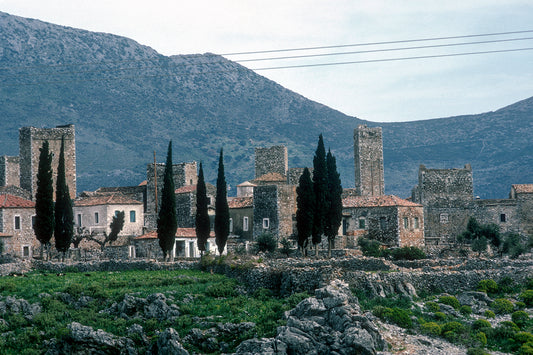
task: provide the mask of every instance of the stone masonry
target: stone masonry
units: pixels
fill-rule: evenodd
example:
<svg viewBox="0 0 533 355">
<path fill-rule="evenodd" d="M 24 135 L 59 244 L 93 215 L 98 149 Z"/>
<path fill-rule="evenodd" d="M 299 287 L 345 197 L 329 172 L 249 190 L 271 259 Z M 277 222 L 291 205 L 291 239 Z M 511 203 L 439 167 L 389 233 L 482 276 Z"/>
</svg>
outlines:
<svg viewBox="0 0 533 355">
<path fill-rule="evenodd" d="M 293 217 L 296 212 L 296 187 L 289 185 L 266 185 L 264 186 L 258 186 L 254 189 L 253 208 L 253 234 L 254 238 L 263 233 L 270 233 L 279 239 L 283 238 L 287 238 L 293 233 L 294 227 Z"/>
<path fill-rule="evenodd" d="M 54 185 L 55 187 L 62 138 L 64 138 L 65 150 L 65 162 L 66 180 L 72 200 L 76 197 L 76 156 L 75 133 L 74 125 L 66 125 L 53 128 L 46 128 L 24 127 L 19 130 L 20 168 L 20 187 L 27 190 L 31 193 L 32 199 L 35 196 L 37 184 L 37 177 L 40 149 L 44 141 L 48 141 L 50 150 L 53 154 L 52 164 Z"/>
<path fill-rule="evenodd" d="M 20 161 L 19 157 L 4 156 L 0 156 L 0 186 L 20 186 Z"/>
<path fill-rule="evenodd" d="M 287 147 L 283 146 L 273 146 L 269 148 L 255 148 L 255 178 L 258 178 L 266 174 L 271 173 L 276 173 L 280 174 L 285 177 L 287 176 L 288 166 L 288 152 Z"/>
<path fill-rule="evenodd" d="M 354 149 L 355 171 L 355 186 L 359 196 L 380 196 L 384 194 L 384 175 L 383 154 L 382 131 L 381 127 L 368 127 L 365 125 L 359 125 L 354 131 Z"/>
</svg>

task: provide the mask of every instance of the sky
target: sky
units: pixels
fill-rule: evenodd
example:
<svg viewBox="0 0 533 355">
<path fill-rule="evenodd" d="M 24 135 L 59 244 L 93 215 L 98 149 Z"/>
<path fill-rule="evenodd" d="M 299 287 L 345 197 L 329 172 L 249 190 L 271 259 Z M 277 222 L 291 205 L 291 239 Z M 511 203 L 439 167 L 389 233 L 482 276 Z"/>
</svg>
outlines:
<svg viewBox="0 0 533 355">
<path fill-rule="evenodd" d="M 337 0 L 333 1 L 303 0 L 191 0 L 187 1 L 89 0 L 0 0 L 0 11 L 66 26 L 128 37 L 165 55 L 212 53 L 220 54 L 243 65 L 297 93 L 349 115 L 375 122 L 411 121 L 493 111 L 533 96 L 533 50 L 521 50 L 533 47 L 533 1 L 529 0 Z M 469 37 L 441 40 L 406 42 L 412 40 L 490 34 L 519 31 L 532 31 L 513 34 Z M 519 51 L 465 55 L 455 54 L 511 50 Z M 423 56 L 438 56 L 433 58 L 401 60 L 387 60 Z M 301 56 L 293 59 L 264 59 L 282 56 Z M 325 49 L 286 51 L 279 50 L 332 47 Z M 272 51 L 268 53 L 228 55 L 234 53 Z M 261 70 L 257 69 L 290 66 L 295 68 Z M 402 47 L 427 47 L 423 48 L 398 50 Z M 356 51 L 368 53 L 337 54 Z M 488 41 L 493 43 L 463 44 Z M 250 59 L 263 59 L 258 61 L 241 61 Z M 367 45 L 382 42 L 390 44 Z"/>
</svg>

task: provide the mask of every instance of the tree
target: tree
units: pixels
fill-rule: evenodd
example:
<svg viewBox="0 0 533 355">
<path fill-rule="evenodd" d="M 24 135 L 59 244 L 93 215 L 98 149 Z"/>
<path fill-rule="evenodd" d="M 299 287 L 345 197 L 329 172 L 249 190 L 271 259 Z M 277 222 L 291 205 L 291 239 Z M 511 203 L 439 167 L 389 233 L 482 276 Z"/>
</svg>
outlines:
<svg viewBox="0 0 533 355">
<path fill-rule="evenodd" d="M 327 189 L 326 194 L 327 206 L 330 208 L 326 211 L 326 215 L 324 227 L 324 233 L 328 238 L 328 257 L 331 257 L 331 251 L 336 236 L 337 236 L 342 220 L 342 187 L 340 177 L 340 175 L 337 170 L 336 160 L 329 150 L 326 157 L 327 175 Z"/>
<path fill-rule="evenodd" d="M 80 230 L 80 237 L 93 241 L 100 245 L 102 251 L 103 251 L 107 243 L 111 244 L 117 240 L 119 234 L 122 230 L 124 225 L 125 217 L 125 211 L 117 211 L 115 215 L 114 215 L 110 224 L 110 233 L 108 234 L 104 231 L 104 239 L 97 239 L 93 233 L 89 234 L 85 233 L 83 229 Z"/>
<path fill-rule="evenodd" d="M 322 134 L 320 134 L 318 143 L 313 160 L 313 184 L 315 199 L 315 206 L 313 220 L 312 242 L 315 247 L 316 256 L 318 257 L 318 245 L 321 241 L 322 235 L 324 232 L 326 213 L 329 208 L 326 197 L 327 185 L 327 175 L 326 156 Z"/>
<path fill-rule="evenodd" d="M 206 250 L 206 245 L 209 237 L 210 231 L 210 221 L 208 213 L 208 205 L 209 203 L 207 195 L 205 182 L 202 163 L 200 163 L 197 188 L 196 203 L 196 210 L 195 225 L 198 244 L 198 249 L 200 250 L 201 256 L 203 259 L 203 254 Z"/>
<path fill-rule="evenodd" d="M 215 241 L 217 245 L 220 256 L 225 248 L 229 233 L 229 208 L 227 200 L 227 186 L 225 178 L 223 160 L 223 150 L 221 147 L 218 168 L 218 172 L 216 190 L 215 213 L 215 223 L 214 227 L 215 233 Z"/>
<path fill-rule="evenodd" d="M 162 250 L 164 260 L 173 260 L 172 251 L 174 247 L 176 231 L 177 231 L 177 223 L 175 191 L 175 186 L 173 178 L 172 151 L 172 141 L 170 141 L 168 147 L 164 176 L 163 186 L 161 194 L 161 203 L 157 223 L 157 235 L 159 240 L 159 244 Z"/>
<path fill-rule="evenodd" d="M 35 219 L 34 229 L 37 240 L 41 243 L 41 260 L 43 257 L 43 250 L 47 249 L 47 258 L 49 255 L 49 249 L 50 241 L 54 233 L 55 220 L 54 215 L 53 176 L 52 163 L 52 154 L 49 150 L 49 141 L 44 141 L 42 146 L 40 152 L 37 176 L 37 187 L 35 205 L 36 214 Z"/>
<path fill-rule="evenodd" d="M 489 242 L 496 249 L 500 248 L 501 240 L 501 236 L 498 225 L 492 223 L 483 225 L 478 222 L 474 217 L 470 217 L 468 221 L 466 230 L 458 236 L 458 242 L 465 242 L 471 245 L 473 251 L 478 252 L 479 255 L 486 250 Z"/>
<path fill-rule="evenodd" d="M 481 236 L 479 236 L 472 241 L 471 245 L 472 251 L 477 252 L 479 257 L 482 253 L 486 251 L 488 246 L 488 241 L 485 237 Z"/>
<path fill-rule="evenodd" d="M 72 237 L 74 232 L 74 227 L 72 203 L 68 186 L 66 182 L 65 169 L 64 144 L 64 138 L 62 138 L 60 152 L 56 184 L 55 222 L 54 236 L 56 249 L 63 254 L 63 259 L 70 246 Z"/>
<path fill-rule="evenodd" d="M 308 240 L 312 233 L 313 227 L 313 219 L 315 204 L 315 200 L 313 184 L 309 170 L 305 168 L 299 180 L 299 183 L 296 190 L 297 194 L 296 228 L 297 228 L 298 245 L 303 255 L 306 255 L 306 252 L 308 244 Z"/>
</svg>

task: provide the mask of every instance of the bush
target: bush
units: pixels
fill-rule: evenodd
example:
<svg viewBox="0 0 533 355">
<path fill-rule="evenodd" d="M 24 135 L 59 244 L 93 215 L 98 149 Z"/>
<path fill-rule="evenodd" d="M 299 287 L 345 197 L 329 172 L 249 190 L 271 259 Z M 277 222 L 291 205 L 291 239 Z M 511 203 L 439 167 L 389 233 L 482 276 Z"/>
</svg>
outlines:
<svg viewBox="0 0 533 355">
<path fill-rule="evenodd" d="M 412 321 L 410 317 L 411 315 L 410 311 L 396 307 L 393 308 L 380 306 L 375 306 L 372 313 L 379 318 L 393 323 L 403 328 L 412 328 Z"/>
<path fill-rule="evenodd" d="M 519 298 L 528 306 L 533 306 L 533 290 L 530 289 L 523 292 L 519 295 Z"/>
<path fill-rule="evenodd" d="M 529 316 L 527 312 L 523 311 L 517 311 L 513 313 L 512 314 L 511 318 L 514 323 L 521 328 L 525 326 L 527 324 L 529 320 Z"/>
<path fill-rule="evenodd" d="M 491 354 L 482 349 L 478 348 L 469 348 L 466 354 L 469 355 L 489 355 Z"/>
<path fill-rule="evenodd" d="M 441 312 L 435 312 L 434 315 L 435 319 L 436 319 L 440 321 L 444 321 L 447 317 L 445 313 Z"/>
<path fill-rule="evenodd" d="M 427 257 L 425 253 L 419 248 L 412 246 L 408 246 L 410 247 L 405 247 L 387 250 L 386 254 L 391 257 L 395 260 L 413 260 L 426 259 Z"/>
<path fill-rule="evenodd" d="M 209 296 L 217 298 L 222 297 L 230 297 L 238 295 L 235 289 L 236 284 L 233 282 L 220 282 L 215 284 L 211 285 L 206 288 L 206 294 Z"/>
<path fill-rule="evenodd" d="M 490 310 L 486 310 L 484 313 L 484 316 L 487 318 L 491 318 L 491 319 L 495 318 L 495 314 L 494 312 Z"/>
<path fill-rule="evenodd" d="M 459 310 L 462 315 L 467 316 L 471 315 L 472 314 L 472 310 L 470 306 L 466 305 L 462 305 Z"/>
<path fill-rule="evenodd" d="M 292 245 L 291 241 L 286 238 L 282 238 L 280 242 L 281 245 L 280 252 L 288 257 L 289 257 L 292 251 Z"/>
<path fill-rule="evenodd" d="M 505 328 L 510 330 L 514 333 L 515 332 L 519 332 L 520 330 L 520 329 L 514 322 L 510 321 L 503 321 L 499 323 L 499 327 L 501 328 Z"/>
<path fill-rule="evenodd" d="M 518 332 L 514 337 L 515 341 L 516 341 L 522 344 L 529 343 L 533 343 L 533 334 L 528 332 L 522 331 L 523 332 Z"/>
<path fill-rule="evenodd" d="M 256 242 L 257 251 L 260 252 L 274 252 L 277 248 L 277 241 L 274 235 L 269 233 L 263 233 L 257 237 Z"/>
<path fill-rule="evenodd" d="M 514 306 L 512 302 L 508 300 L 503 298 L 501 298 L 494 300 L 494 301 L 490 306 L 494 311 L 497 314 L 509 314 L 514 310 Z"/>
<path fill-rule="evenodd" d="M 494 280 L 490 279 L 486 279 L 479 281 L 476 289 L 481 292 L 490 293 L 494 293 L 498 292 L 498 285 Z"/>
<path fill-rule="evenodd" d="M 442 330 L 443 334 L 447 332 L 452 332 L 458 334 L 464 333 L 466 329 L 464 325 L 462 323 L 455 321 L 451 321 L 446 323 L 442 326 Z"/>
<path fill-rule="evenodd" d="M 479 332 L 475 334 L 475 339 L 482 347 L 486 346 L 488 341 L 487 338 L 486 334 L 483 332 Z"/>
<path fill-rule="evenodd" d="M 439 312 L 440 310 L 440 306 L 435 302 L 429 301 L 425 303 L 425 307 L 428 311 L 433 312 Z"/>
<path fill-rule="evenodd" d="M 474 330 L 478 330 L 487 328 L 491 328 L 491 323 L 488 321 L 484 319 L 478 319 L 472 323 L 472 329 Z"/>
<path fill-rule="evenodd" d="M 455 309 L 459 309 L 460 308 L 460 304 L 456 297 L 452 296 L 441 296 L 439 299 L 439 303 L 445 304 L 451 306 Z"/>
<path fill-rule="evenodd" d="M 421 330 L 422 333 L 433 336 L 439 336 L 441 333 L 441 329 L 440 325 L 434 322 L 428 322 L 426 323 L 425 323 L 420 326 Z"/>
<path fill-rule="evenodd" d="M 381 255 L 381 245 L 378 241 L 361 237 L 358 240 L 358 245 L 361 249 L 363 256 L 378 257 L 382 256 Z"/>
</svg>

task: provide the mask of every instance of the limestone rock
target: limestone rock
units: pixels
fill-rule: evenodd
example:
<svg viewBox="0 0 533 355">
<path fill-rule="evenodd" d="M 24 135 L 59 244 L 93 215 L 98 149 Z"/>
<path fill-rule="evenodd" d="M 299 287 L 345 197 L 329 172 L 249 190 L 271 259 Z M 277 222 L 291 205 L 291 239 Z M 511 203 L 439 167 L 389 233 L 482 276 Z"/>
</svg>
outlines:
<svg viewBox="0 0 533 355">
<path fill-rule="evenodd" d="M 190 353 L 184 349 L 180 342 L 179 335 L 175 329 L 171 328 L 168 328 L 160 334 L 157 343 L 157 350 L 156 354 L 161 355 L 171 354 L 176 355 L 187 355 Z"/>
</svg>

